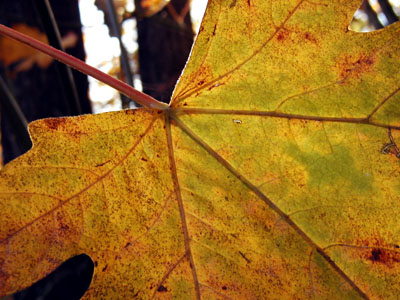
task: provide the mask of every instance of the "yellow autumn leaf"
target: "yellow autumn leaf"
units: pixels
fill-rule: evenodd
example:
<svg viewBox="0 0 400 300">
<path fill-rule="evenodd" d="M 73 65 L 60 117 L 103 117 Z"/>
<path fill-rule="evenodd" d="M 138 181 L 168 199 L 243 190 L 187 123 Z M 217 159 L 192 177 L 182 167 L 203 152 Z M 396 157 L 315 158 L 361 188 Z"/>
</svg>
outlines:
<svg viewBox="0 0 400 300">
<path fill-rule="evenodd" d="M 165 111 L 142 109 L 95 115 L 36 121 L 29 126 L 34 145 L 31 151 L 5 166 L 0 175 L 0 294 L 5 295 L 28 286 L 44 276 L 69 257 L 86 252 L 95 262 L 94 279 L 84 299 L 147 299 L 151 298 L 204 299 L 396 299 L 400 286 L 400 228 L 397 217 L 400 212 L 399 152 L 400 138 L 400 24 L 395 24 L 383 30 L 365 34 L 348 31 L 348 25 L 360 1 L 250 0 L 211 0 L 189 61 L 176 89 L 169 109 Z"/>
</svg>

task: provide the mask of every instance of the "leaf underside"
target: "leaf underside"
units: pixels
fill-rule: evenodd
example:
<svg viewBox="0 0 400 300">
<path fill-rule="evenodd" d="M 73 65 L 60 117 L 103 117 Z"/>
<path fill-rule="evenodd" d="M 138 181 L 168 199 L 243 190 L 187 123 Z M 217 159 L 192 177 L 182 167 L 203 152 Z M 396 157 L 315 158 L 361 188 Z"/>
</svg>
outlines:
<svg viewBox="0 0 400 300">
<path fill-rule="evenodd" d="M 29 126 L 34 146 L 29 152 L 7 165 L 0 174 L 0 292 L 5 295 L 28 286 L 47 274 L 63 261 L 76 254 L 87 253 L 95 261 L 95 274 L 85 299 L 146 298 L 211 299 L 394 299 L 400 287 L 400 228 L 397 219 L 400 209 L 399 157 L 400 133 L 400 57 L 399 23 L 369 34 L 356 33 L 346 29 L 360 1 L 321 1 L 211 0 L 191 57 L 177 86 L 168 112 L 142 109 L 67 118 L 39 120 Z"/>
</svg>

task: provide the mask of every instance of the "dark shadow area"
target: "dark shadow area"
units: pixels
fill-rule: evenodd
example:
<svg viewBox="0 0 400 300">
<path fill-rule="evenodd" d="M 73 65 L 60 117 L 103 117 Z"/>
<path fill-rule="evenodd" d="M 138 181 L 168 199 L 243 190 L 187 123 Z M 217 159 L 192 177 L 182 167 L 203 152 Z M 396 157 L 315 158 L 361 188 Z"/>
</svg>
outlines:
<svg viewBox="0 0 400 300">
<path fill-rule="evenodd" d="M 21 300 L 77 300 L 81 298 L 88 288 L 91 282 L 94 270 L 94 264 L 91 258 L 85 254 L 81 254 L 67 260 L 51 273 L 25 290 L 18 292 L 8 299 Z"/>
</svg>

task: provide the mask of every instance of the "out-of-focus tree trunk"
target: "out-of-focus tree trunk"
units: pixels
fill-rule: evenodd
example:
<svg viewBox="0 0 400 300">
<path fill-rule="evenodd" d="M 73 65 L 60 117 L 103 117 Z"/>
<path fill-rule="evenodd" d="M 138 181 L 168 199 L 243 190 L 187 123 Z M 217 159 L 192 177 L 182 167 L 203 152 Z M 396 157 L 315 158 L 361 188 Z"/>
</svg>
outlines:
<svg viewBox="0 0 400 300">
<path fill-rule="evenodd" d="M 160 11 L 151 17 L 137 16 L 138 43 L 139 45 L 139 60 L 140 74 L 144 92 L 163 102 L 169 102 L 172 92 L 186 62 L 192 46 L 194 34 L 188 9 L 190 2 L 189 0 L 172 0 Z M 140 7 L 140 1 L 136 0 L 136 7 Z"/>
</svg>

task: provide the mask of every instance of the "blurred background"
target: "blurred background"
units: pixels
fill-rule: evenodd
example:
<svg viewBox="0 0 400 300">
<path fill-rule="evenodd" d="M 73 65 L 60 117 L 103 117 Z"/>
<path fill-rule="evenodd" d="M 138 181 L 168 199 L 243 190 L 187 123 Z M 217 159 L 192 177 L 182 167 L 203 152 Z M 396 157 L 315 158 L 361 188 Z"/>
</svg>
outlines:
<svg viewBox="0 0 400 300">
<path fill-rule="evenodd" d="M 206 7 L 207 0 L 0 0 L 0 23 L 4 24 L 84 60 L 90 65 L 118 78 L 161 101 L 168 103 L 176 82 L 185 64 Z M 136 103 L 104 84 L 73 70 L 43 54 L 19 43 L 0 37 L 0 94 L 1 128 L 0 166 L 29 150 L 32 145 L 26 128 L 28 123 L 40 118 L 66 116 L 110 111 L 137 107 Z M 26 290 L 2 299 L 39 299 L 43 300 L 58 299 L 79 299 L 88 287 L 93 271 L 93 263 L 87 255 L 80 255 L 67 261 L 47 277 Z M 400 0 L 360 0 L 361 6 L 356 12 L 350 26 L 352 30 L 362 32 L 377 30 L 398 20 L 400 15 Z"/>
</svg>

